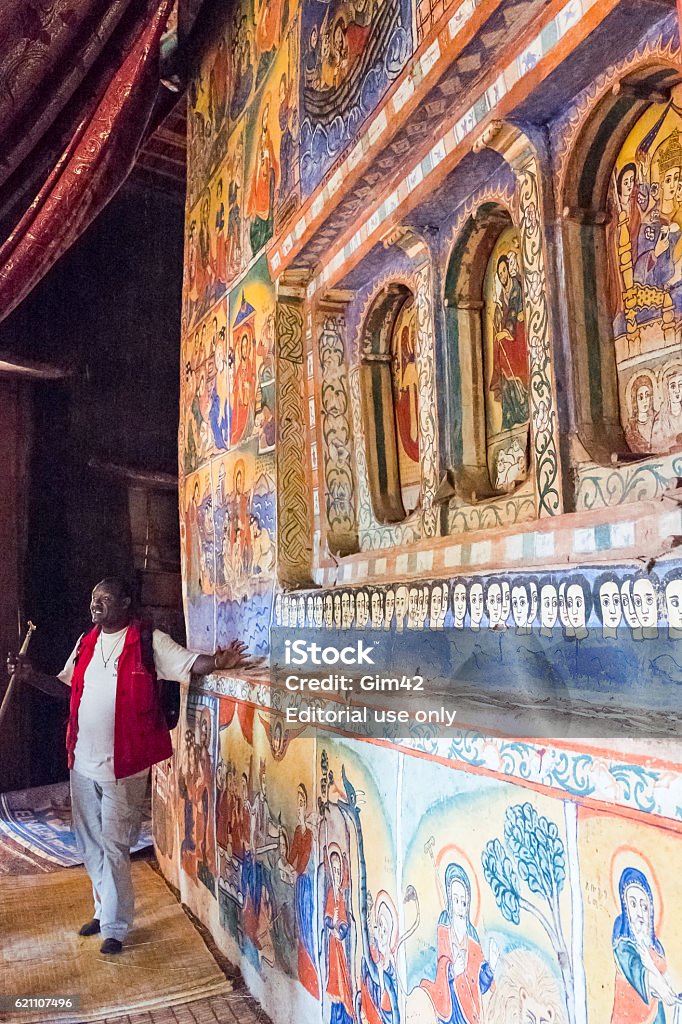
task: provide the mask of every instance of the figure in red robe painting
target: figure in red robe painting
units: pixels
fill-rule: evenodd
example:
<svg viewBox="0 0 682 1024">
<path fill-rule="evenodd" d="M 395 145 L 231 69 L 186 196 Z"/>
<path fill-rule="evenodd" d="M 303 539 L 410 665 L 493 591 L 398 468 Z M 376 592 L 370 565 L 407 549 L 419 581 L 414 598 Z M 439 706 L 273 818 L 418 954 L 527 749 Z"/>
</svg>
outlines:
<svg viewBox="0 0 682 1024">
<path fill-rule="evenodd" d="M 256 0 L 254 13 L 256 24 L 255 37 L 256 45 L 260 54 L 266 54 L 279 44 L 280 36 L 282 12 L 280 0 L 260 0 Z"/>
<path fill-rule="evenodd" d="M 435 981 L 422 980 L 421 985 L 429 996 L 440 1024 L 477 1024 L 482 1018 L 482 998 L 493 986 L 493 967 L 486 961 L 477 932 L 470 919 L 471 891 L 470 880 L 464 868 L 456 863 L 449 863 L 445 875 L 445 890 L 447 905 L 439 917 L 437 933 L 437 965 Z M 497 959 L 497 950 L 491 944 L 491 959 Z"/>
<path fill-rule="evenodd" d="M 313 831 L 307 819 L 308 796 L 305 785 L 300 782 L 297 792 L 298 819 L 292 842 L 287 852 L 285 869 L 287 873 L 287 881 L 294 886 L 298 956 L 298 976 L 301 983 L 316 999 L 319 995 L 318 981 L 314 958 L 313 899 L 313 890 L 310 870 L 313 847 Z"/>
<path fill-rule="evenodd" d="M 273 235 L 273 217 L 275 193 L 279 183 L 280 170 L 270 132 L 269 122 L 270 116 L 270 95 L 266 94 L 261 115 L 261 131 L 256 150 L 256 155 L 247 203 L 247 214 L 251 218 L 250 237 L 252 252 L 254 256 Z"/>
<path fill-rule="evenodd" d="M 236 318 L 234 327 L 236 338 L 234 349 L 234 360 L 232 368 L 232 399 L 230 439 L 233 446 L 247 436 L 253 423 L 256 385 L 256 363 L 252 316 L 255 311 L 246 301 L 242 293 L 242 305 Z"/>
<path fill-rule="evenodd" d="M 349 937 L 350 923 L 348 906 L 350 894 L 349 872 L 347 862 L 337 843 L 330 843 L 325 849 L 326 893 L 324 912 L 324 922 L 327 972 L 325 991 L 331 1003 L 330 1024 L 352 1024 L 355 1020 L 353 1005 L 353 993 L 349 968 Z"/>
<path fill-rule="evenodd" d="M 523 425 L 528 419 L 528 396 L 529 376 L 523 294 L 515 253 L 498 257 L 497 276 L 500 286 L 500 290 L 493 313 L 493 360 L 490 389 L 502 408 L 502 430 L 507 430 L 516 425 Z M 513 255 L 514 261 L 514 273 L 511 266 Z"/>
<path fill-rule="evenodd" d="M 244 490 L 244 475 L 245 471 L 244 462 L 240 458 L 235 466 L 233 482 L 233 489 L 230 505 L 230 550 L 233 575 L 238 579 L 250 572 L 253 555 L 253 538 L 251 526 L 251 495 Z"/>
<path fill-rule="evenodd" d="M 396 401 L 395 405 L 397 426 L 401 443 L 406 454 L 413 462 L 419 463 L 418 397 L 419 393 L 416 360 L 414 329 L 413 325 L 404 324 L 400 332 L 395 360 Z"/>
</svg>

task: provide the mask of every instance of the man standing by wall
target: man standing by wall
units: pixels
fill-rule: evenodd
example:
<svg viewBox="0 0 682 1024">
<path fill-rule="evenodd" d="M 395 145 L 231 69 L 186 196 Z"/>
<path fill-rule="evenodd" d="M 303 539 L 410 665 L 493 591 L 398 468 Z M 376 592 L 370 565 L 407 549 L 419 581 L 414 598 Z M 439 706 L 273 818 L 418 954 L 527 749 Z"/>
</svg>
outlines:
<svg viewBox="0 0 682 1024">
<path fill-rule="evenodd" d="M 159 698 L 157 679 L 187 681 L 193 671 L 197 676 L 246 664 L 245 645 L 238 641 L 212 655 L 195 654 L 185 649 L 160 630 L 151 632 L 151 657 L 144 649 L 151 630 L 131 616 L 132 596 L 123 579 L 108 576 L 95 586 L 89 605 L 94 628 L 81 637 L 57 678 L 37 673 L 24 658 L 17 667 L 19 678 L 50 694 L 64 695 L 63 684 L 71 687 L 69 720 L 66 741 L 70 778 L 73 826 L 93 888 L 94 916 L 80 930 L 81 935 L 103 934 L 102 953 L 118 953 L 133 921 L 134 901 L 129 851 L 138 836 L 151 765 L 172 756 L 172 743 Z"/>
</svg>

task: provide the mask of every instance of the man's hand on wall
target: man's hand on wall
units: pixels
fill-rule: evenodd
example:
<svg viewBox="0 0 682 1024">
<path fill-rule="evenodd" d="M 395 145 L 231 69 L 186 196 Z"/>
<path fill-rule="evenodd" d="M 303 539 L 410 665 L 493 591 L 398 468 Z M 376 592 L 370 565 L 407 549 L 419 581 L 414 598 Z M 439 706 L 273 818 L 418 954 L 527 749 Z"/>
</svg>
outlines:
<svg viewBox="0 0 682 1024">
<path fill-rule="evenodd" d="M 200 655 L 196 660 L 192 670 L 195 675 L 206 675 L 216 671 L 222 671 L 237 668 L 245 668 L 252 667 L 252 659 L 245 654 L 247 649 L 246 644 L 239 640 L 235 640 L 226 648 L 219 648 L 214 655 Z"/>
<path fill-rule="evenodd" d="M 246 654 L 247 647 L 245 643 L 239 640 L 235 640 L 226 648 L 219 648 L 215 654 L 215 666 L 216 670 L 226 670 L 238 667 L 247 667 L 250 663 L 250 659 Z"/>
</svg>

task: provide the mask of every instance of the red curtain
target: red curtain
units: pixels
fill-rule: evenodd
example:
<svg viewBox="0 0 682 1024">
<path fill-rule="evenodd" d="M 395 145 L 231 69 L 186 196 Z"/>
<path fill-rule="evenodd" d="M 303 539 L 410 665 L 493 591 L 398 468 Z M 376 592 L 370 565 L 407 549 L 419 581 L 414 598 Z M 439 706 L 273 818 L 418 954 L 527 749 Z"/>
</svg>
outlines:
<svg viewBox="0 0 682 1024">
<path fill-rule="evenodd" d="M 18 79 L 24 90 L 22 103 L 3 104 L 12 49 L 9 29 L 0 28 L 0 143 L 3 148 L 0 182 L 6 178 L 6 187 L 18 179 L 22 186 L 10 190 L 15 197 L 28 182 L 40 185 L 29 206 L 22 211 L 0 249 L 0 320 L 9 314 L 83 232 L 127 177 L 146 129 L 158 91 L 159 41 L 173 3 L 169 0 L 74 3 L 61 3 L 39 6 L 23 0 L 11 0 L 16 10 L 12 28 L 23 18 L 23 38 L 39 30 L 45 9 L 60 9 L 62 19 L 72 17 L 71 31 L 54 36 L 60 44 L 53 53 L 47 28 L 43 34 L 42 77 L 37 56 L 33 63 L 33 78 Z M 33 118 L 45 133 L 37 142 L 34 130 L 27 133 L 35 148 L 22 160 L 27 147 L 17 134 L 17 125 L 30 114 L 30 103 L 39 103 L 49 82 L 60 101 L 51 105 L 49 115 L 42 109 Z M 65 57 L 64 51 L 69 42 L 74 49 Z M 7 130 L 10 144 L 3 149 Z M 86 8 L 91 21 L 81 17 Z M 25 20 L 31 16 L 35 20 L 26 27 Z M 49 168 L 46 178 L 40 171 Z"/>
</svg>

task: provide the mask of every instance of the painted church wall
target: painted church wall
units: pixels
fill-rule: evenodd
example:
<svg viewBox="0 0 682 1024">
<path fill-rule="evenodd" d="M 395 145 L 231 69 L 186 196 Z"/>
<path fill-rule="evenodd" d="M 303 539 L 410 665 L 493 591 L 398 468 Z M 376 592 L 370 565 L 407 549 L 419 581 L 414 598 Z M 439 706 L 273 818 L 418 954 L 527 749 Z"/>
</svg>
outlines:
<svg viewBox="0 0 682 1024">
<path fill-rule="evenodd" d="M 670 489 L 681 475 L 679 451 L 646 449 L 664 401 L 665 368 L 677 344 L 672 177 L 661 207 L 662 179 L 676 167 L 675 108 L 642 100 L 641 64 L 679 60 L 674 18 L 655 28 L 628 54 L 627 23 L 595 57 L 593 32 L 609 19 L 611 4 L 523 5 L 503 52 L 494 52 L 494 32 L 512 12 L 508 5 L 372 4 L 244 3 L 198 69 L 191 92 L 179 465 L 185 607 L 191 646 L 208 652 L 238 636 L 263 657 L 285 636 L 335 643 L 352 634 L 387 643 L 446 683 L 474 664 L 477 693 L 513 703 L 525 685 L 556 685 L 593 714 L 609 710 L 630 723 L 676 705 L 680 667 L 682 514 Z M 650 732 L 627 744 L 612 726 L 591 739 L 438 732 L 428 723 L 404 736 L 369 738 L 340 727 L 310 734 L 278 717 L 266 663 L 249 672 L 216 674 L 185 690 L 173 761 L 155 771 L 155 840 L 163 870 L 233 962 L 275 1024 L 304 1020 L 335 1024 L 522 1022 L 675 1021 L 681 982 L 676 908 L 682 893 L 670 866 L 678 852 L 682 790 L 679 744 Z M 575 328 L 590 318 L 575 305 L 592 251 L 623 308 L 615 332 L 608 304 L 583 288 L 596 318 L 602 362 Z M 621 115 L 623 135 L 597 154 L 588 148 L 603 118 Z M 649 267 L 630 255 L 632 282 L 624 280 L 621 257 L 633 242 L 637 217 Z M 548 143 L 531 125 L 544 101 Z M 639 86 L 620 95 L 613 85 L 635 71 Z M 594 167 L 594 196 L 574 193 Z"/>
<path fill-rule="evenodd" d="M 551 744 L 472 737 L 458 741 L 431 739 L 371 743 L 321 732 L 313 739 L 288 728 L 258 699 L 258 684 L 224 680 L 219 689 L 185 696 L 180 746 L 166 819 L 175 821 L 176 861 L 168 853 L 168 826 L 155 832 L 164 870 L 173 882 L 172 865 L 180 858 L 179 886 L 183 901 L 209 925 L 218 945 L 241 967 L 249 987 L 274 1020 L 441 1020 L 456 1007 L 465 1019 L 528 1020 L 597 1021 L 606 1015 L 629 1022 L 639 999 L 654 1013 L 674 1007 L 681 967 L 676 956 L 675 908 L 682 894 L 668 868 L 679 851 L 680 833 L 674 805 L 680 796 L 680 776 L 673 763 L 657 757 L 655 744 L 646 760 L 628 759 L 594 745 Z M 650 957 L 638 952 L 638 938 L 650 940 Z"/>
</svg>

